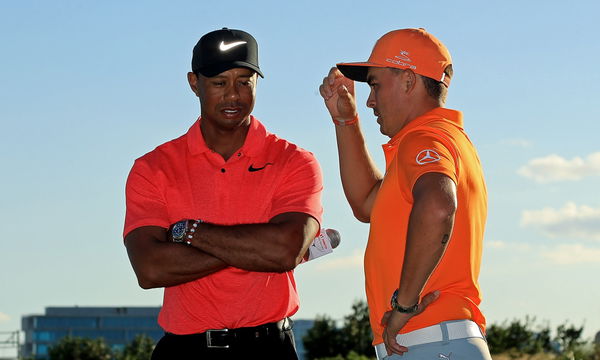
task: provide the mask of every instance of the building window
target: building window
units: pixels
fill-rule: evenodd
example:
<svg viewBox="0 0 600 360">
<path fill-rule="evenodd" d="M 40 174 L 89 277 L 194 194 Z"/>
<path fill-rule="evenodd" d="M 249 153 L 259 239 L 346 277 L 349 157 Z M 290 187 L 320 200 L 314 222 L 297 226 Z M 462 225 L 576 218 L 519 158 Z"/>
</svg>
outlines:
<svg viewBox="0 0 600 360">
<path fill-rule="evenodd" d="M 45 329 L 58 328 L 98 328 L 98 323 L 97 318 L 93 317 L 37 317 L 37 328 Z"/>
<path fill-rule="evenodd" d="M 47 356 L 48 354 L 48 346 L 44 344 L 37 344 L 36 351 L 36 355 L 39 356 Z"/>
<path fill-rule="evenodd" d="M 50 332 L 46 331 L 36 331 L 38 332 L 34 332 L 33 336 L 36 342 L 48 342 L 52 340 L 52 335 Z"/>
</svg>

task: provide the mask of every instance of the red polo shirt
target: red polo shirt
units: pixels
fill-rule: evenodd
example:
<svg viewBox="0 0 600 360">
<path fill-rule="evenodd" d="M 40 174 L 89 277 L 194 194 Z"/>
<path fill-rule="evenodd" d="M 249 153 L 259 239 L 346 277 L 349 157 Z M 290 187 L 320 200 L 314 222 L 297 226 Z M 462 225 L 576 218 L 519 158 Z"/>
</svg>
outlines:
<svg viewBox="0 0 600 360">
<path fill-rule="evenodd" d="M 307 213 L 321 223 L 322 209 L 320 199 L 322 188 L 321 170 L 313 154 L 268 132 L 256 118 L 251 117 L 251 124 L 244 145 L 227 161 L 207 147 L 200 130 L 200 119 L 194 123 L 186 134 L 162 145 L 136 160 L 127 180 L 126 191 L 127 208 L 125 222 L 124 237 L 133 229 L 143 226 L 158 226 L 166 228 L 182 219 L 201 219 L 207 222 L 223 225 L 265 223 L 278 214 L 289 212 Z M 277 321 L 296 312 L 299 304 L 293 273 L 253 272 L 231 267 L 194 281 L 165 289 L 163 306 L 159 316 L 159 323 L 166 331 L 177 334 L 196 333 L 211 329 L 247 327 Z"/>
</svg>

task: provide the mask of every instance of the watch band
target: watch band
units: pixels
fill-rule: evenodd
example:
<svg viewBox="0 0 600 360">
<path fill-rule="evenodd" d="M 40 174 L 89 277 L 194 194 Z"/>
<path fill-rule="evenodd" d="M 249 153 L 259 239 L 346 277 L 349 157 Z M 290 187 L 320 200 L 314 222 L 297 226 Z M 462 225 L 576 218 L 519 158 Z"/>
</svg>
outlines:
<svg viewBox="0 0 600 360">
<path fill-rule="evenodd" d="M 391 306 L 393 310 L 400 312 L 400 313 L 411 314 L 417 311 L 419 303 L 417 303 L 413 305 L 408 307 L 404 307 L 400 305 L 397 303 L 398 289 L 396 289 L 393 294 L 391 300 Z"/>
</svg>

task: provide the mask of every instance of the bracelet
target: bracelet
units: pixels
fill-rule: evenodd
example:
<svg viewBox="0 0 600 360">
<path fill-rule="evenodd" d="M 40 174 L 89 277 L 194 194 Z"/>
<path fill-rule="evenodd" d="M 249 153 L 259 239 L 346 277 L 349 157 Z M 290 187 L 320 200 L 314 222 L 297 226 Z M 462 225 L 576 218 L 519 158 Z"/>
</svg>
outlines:
<svg viewBox="0 0 600 360">
<path fill-rule="evenodd" d="M 194 233 L 195 233 L 197 228 L 199 224 L 203 222 L 201 219 L 196 219 L 189 230 L 189 232 L 191 233 L 187 234 L 185 242 L 187 245 L 191 245 L 191 241 L 193 238 Z"/>
<path fill-rule="evenodd" d="M 356 114 L 351 120 L 345 121 L 340 121 L 333 118 L 332 119 L 335 125 L 341 126 L 345 126 L 352 125 L 357 123 L 359 119 L 358 114 Z"/>
</svg>

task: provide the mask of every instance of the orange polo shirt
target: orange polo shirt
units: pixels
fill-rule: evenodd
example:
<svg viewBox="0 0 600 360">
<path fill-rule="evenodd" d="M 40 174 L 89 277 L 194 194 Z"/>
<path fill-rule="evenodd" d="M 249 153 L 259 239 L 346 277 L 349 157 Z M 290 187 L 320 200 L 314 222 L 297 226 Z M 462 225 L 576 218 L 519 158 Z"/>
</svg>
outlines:
<svg viewBox="0 0 600 360">
<path fill-rule="evenodd" d="M 186 134 L 159 147 L 136 160 L 127 180 L 126 191 L 126 212 L 124 236 L 135 228 L 152 225 L 166 228 L 181 219 L 201 219 L 210 223 L 222 225 L 265 223 L 278 214 L 289 212 L 307 213 L 321 223 L 322 208 L 320 198 L 322 187 L 321 171 L 313 154 L 268 132 L 256 118 L 252 117 L 250 127 L 244 145 L 227 161 L 207 147 L 200 130 L 200 119 L 194 123 Z M 165 331 L 177 334 L 199 333 L 211 329 L 248 327 L 280 320 L 295 313 L 300 306 L 293 273 L 255 272 L 229 267 L 205 277 L 183 284 L 165 288 L 163 306 L 159 315 L 159 323 Z"/>
<path fill-rule="evenodd" d="M 478 306 L 482 300 L 478 283 L 485 223 L 487 214 L 487 193 L 481 165 L 476 150 L 463 129 L 462 113 L 444 108 L 436 108 L 410 122 L 383 147 L 386 159 L 386 172 L 372 210 L 370 232 L 364 263 L 366 278 L 366 289 L 374 338 L 373 344 L 382 343 L 383 328 L 380 324 L 383 314 L 391 309 L 390 300 L 393 292 L 398 288 L 404 256 L 409 217 L 413 203 L 412 189 L 418 178 L 425 173 L 435 172 L 445 174 L 453 180 L 457 187 L 457 208 L 452 236 L 443 257 L 426 284 L 422 296 L 437 289 L 441 293 L 439 299 L 433 303 L 422 313 L 412 318 L 400 332 L 405 333 L 448 320 L 471 319 L 485 330 L 485 319 Z"/>
</svg>

